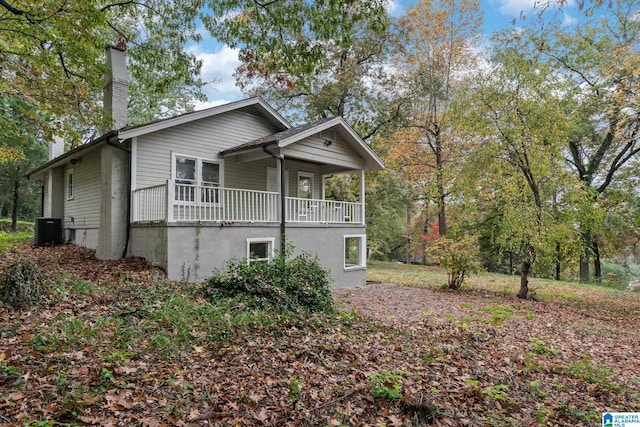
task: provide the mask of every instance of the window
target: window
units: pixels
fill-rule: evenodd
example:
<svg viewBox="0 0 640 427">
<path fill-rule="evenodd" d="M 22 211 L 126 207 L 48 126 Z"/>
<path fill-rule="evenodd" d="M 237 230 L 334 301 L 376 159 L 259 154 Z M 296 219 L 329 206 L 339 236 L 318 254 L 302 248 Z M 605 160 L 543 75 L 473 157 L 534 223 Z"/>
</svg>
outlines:
<svg viewBox="0 0 640 427">
<path fill-rule="evenodd" d="M 351 236 L 344 236 L 344 269 L 352 269 L 361 268 L 366 266 L 365 247 L 365 235 L 355 235 Z"/>
<path fill-rule="evenodd" d="M 305 172 L 298 172 L 298 193 L 297 198 L 313 199 L 313 174 Z"/>
<path fill-rule="evenodd" d="M 200 158 L 176 154 L 174 152 L 172 175 L 173 179 L 177 185 L 175 191 L 175 200 L 190 202 L 218 202 L 218 192 L 214 189 L 222 185 L 221 179 L 222 175 L 222 163 L 217 162 Z M 212 188 L 203 188 L 196 192 L 195 186 L 208 187 Z"/>
<path fill-rule="evenodd" d="M 74 172 L 74 168 L 71 168 L 67 169 L 67 181 L 66 185 L 67 193 L 67 200 L 70 200 L 74 198 L 74 189 L 75 183 Z"/>
<path fill-rule="evenodd" d="M 247 263 L 256 262 L 269 262 L 273 256 L 273 250 L 274 246 L 275 238 L 247 238 Z"/>
</svg>

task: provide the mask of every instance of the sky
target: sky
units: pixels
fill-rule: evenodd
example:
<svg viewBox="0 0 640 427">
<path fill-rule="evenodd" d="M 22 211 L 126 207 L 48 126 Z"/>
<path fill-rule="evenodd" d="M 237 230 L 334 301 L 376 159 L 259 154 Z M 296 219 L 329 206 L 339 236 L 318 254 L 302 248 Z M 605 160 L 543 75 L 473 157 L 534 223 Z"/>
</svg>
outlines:
<svg viewBox="0 0 640 427">
<path fill-rule="evenodd" d="M 203 41 L 187 49 L 203 62 L 202 77 L 204 81 L 212 82 L 204 89 L 209 101 L 197 103 L 196 109 L 202 109 L 222 104 L 240 99 L 244 97 L 240 90 L 236 87 L 233 75 L 235 69 L 239 64 L 237 51 L 219 43 L 203 31 Z M 481 0 L 481 8 L 484 13 L 484 32 L 487 38 L 496 31 L 513 26 L 512 21 L 523 13 L 525 15 L 531 12 L 536 0 Z M 407 8 L 414 4 L 416 0 L 389 0 L 388 9 L 390 14 L 395 17 L 401 16 Z M 568 7 L 565 17 L 566 22 L 571 22 L 574 18 L 570 15 L 572 7 Z M 573 0 L 568 0 L 570 6 Z"/>
</svg>

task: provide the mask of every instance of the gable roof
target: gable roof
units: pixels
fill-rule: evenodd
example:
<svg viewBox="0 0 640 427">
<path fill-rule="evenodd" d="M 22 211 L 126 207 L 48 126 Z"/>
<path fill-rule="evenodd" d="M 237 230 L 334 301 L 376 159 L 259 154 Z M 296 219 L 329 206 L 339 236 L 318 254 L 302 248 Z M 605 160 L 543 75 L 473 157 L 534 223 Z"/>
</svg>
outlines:
<svg viewBox="0 0 640 427">
<path fill-rule="evenodd" d="M 283 140 L 289 139 L 309 129 L 311 129 L 326 121 L 333 120 L 333 118 L 326 118 L 317 121 L 293 127 L 283 131 L 273 134 L 264 136 L 228 149 L 222 151 L 220 154 L 224 155 L 242 151 L 254 148 L 276 144 Z M 318 133 L 317 129 L 312 133 Z"/>
<path fill-rule="evenodd" d="M 27 177 L 33 177 L 50 168 L 62 165 L 68 160 L 92 149 L 104 143 L 116 144 L 115 138 L 122 141 L 138 136 L 209 117 L 232 111 L 243 111 L 261 114 L 277 127 L 284 130 L 290 128 L 291 124 L 278 113 L 260 97 L 253 97 L 201 110 L 195 111 L 141 125 L 124 127 L 118 130 L 111 131 L 87 143 L 81 145 L 51 160 L 27 173 Z"/>
<path fill-rule="evenodd" d="M 274 145 L 280 148 L 284 148 L 292 144 L 323 131 L 332 128 L 336 128 L 342 135 L 344 139 L 365 161 L 365 170 L 380 170 L 385 168 L 384 162 L 378 156 L 359 136 L 342 117 L 331 117 L 287 129 L 283 131 L 256 139 L 225 150 L 219 153 L 223 156 L 228 156 L 241 153 L 263 147 Z"/>
<path fill-rule="evenodd" d="M 291 124 L 285 119 L 260 97 L 254 97 L 228 103 L 202 110 L 194 111 L 177 116 L 148 123 L 141 125 L 122 128 L 118 132 L 119 139 L 123 140 L 157 131 L 209 117 L 236 110 L 258 112 L 278 128 L 283 129 L 291 128 Z"/>
<path fill-rule="evenodd" d="M 105 143 L 109 143 L 110 139 L 112 144 L 116 143 L 114 140 L 117 135 L 117 131 L 111 131 L 89 142 L 74 148 L 51 160 L 36 168 L 26 173 L 26 176 L 30 178 L 36 176 L 41 172 L 53 167 L 57 167 L 62 165 L 68 161 L 73 159 L 84 153 L 88 152 L 97 147 Z"/>
</svg>

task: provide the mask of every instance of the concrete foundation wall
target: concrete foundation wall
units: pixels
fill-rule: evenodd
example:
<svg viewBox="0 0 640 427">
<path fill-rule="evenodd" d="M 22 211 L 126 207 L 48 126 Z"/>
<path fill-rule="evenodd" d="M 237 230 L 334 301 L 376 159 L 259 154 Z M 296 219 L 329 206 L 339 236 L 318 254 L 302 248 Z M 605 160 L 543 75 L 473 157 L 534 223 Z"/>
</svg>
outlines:
<svg viewBox="0 0 640 427">
<path fill-rule="evenodd" d="M 64 239 L 69 242 L 73 243 L 77 245 L 93 249 L 97 248 L 98 242 L 99 228 L 79 228 L 75 229 L 64 229 Z"/>
<path fill-rule="evenodd" d="M 153 265 L 167 270 L 167 228 L 163 223 L 156 225 L 131 225 L 131 232 L 128 256 L 132 256 L 143 257 Z"/>
<path fill-rule="evenodd" d="M 233 258 L 246 259 L 248 238 L 274 238 L 275 248 L 279 250 L 279 224 L 262 225 L 222 226 L 218 224 L 188 225 L 171 224 L 167 225 L 132 225 L 130 251 L 131 256 L 140 256 L 165 269 L 169 278 L 173 280 L 204 281 L 216 270 L 224 269 L 228 260 Z M 296 254 L 304 251 L 318 255 L 321 264 L 330 271 L 334 287 L 348 287 L 361 286 L 366 283 L 366 268 L 361 268 L 345 270 L 344 265 L 344 235 L 361 235 L 365 233 L 364 226 L 324 226 L 290 225 L 287 228 L 287 240 L 294 245 Z"/>
</svg>

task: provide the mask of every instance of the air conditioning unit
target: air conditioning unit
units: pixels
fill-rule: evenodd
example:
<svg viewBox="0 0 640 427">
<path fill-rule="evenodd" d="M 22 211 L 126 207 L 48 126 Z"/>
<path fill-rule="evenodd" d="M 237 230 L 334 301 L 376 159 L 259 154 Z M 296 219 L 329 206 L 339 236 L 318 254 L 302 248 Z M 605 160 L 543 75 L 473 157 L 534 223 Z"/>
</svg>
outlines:
<svg viewBox="0 0 640 427">
<path fill-rule="evenodd" d="M 37 218 L 35 225 L 35 246 L 47 246 L 58 245 L 62 243 L 62 220 L 58 218 Z"/>
</svg>

